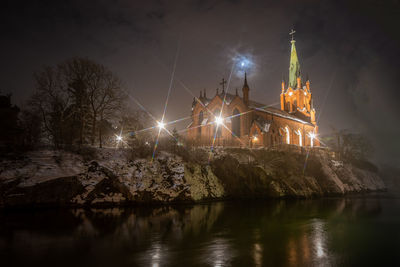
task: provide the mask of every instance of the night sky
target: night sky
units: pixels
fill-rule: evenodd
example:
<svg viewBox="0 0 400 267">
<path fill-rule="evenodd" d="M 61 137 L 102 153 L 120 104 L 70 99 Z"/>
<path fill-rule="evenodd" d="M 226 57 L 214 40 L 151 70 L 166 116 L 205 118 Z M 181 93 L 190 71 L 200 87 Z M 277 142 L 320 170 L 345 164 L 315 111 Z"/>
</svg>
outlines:
<svg viewBox="0 0 400 267">
<path fill-rule="evenodd" d="M 229 91 L 233 93 L 236 88 L 242 89 L 243 77 L 234 60 L 238 58 L 249 60 L 248 75 L 251 99 L 267 104 L 279 104 L 280 85 L 282 77 L 288 78 L 290 43 L 289 31 L 294 27 L 296 43 L 303 78 L 309 75 L 321 134 L 330 133 L 333 127 L 367 134 L 373 141 L 377 151 L 377 159 L 383 162 L 400 163 L 399 81 L 400 77 L 400 4 L 399 0 L 373 1 L 141 1 L 117 0 L 111 1 L 3 1 L 0 16 L 1 41 L 0 58 L 1 74 L 1 93 L 12 93 L 14 102 L 21 107 L 33 90 L 33 72 L 46 65 L 54 65 L 75 56 L 86 57 L 105 65 L 120 77 L 127 91 L 159 118 L 162 114 L 174 65 L 176 58 L 176 69 L 165 121 L 190 116 L 193 95 L 182 87 L 182 82 L 197 97 L 200 89 L 206 88 L 208 97 L 213 96 L 222 78 L 228 79 L 233 68 Z M 190 121 L 186 121 L 177 127 L 185 127 Z M 129 100 L 130 105 L 135 105 L 134 101 Z"/>
</svg>

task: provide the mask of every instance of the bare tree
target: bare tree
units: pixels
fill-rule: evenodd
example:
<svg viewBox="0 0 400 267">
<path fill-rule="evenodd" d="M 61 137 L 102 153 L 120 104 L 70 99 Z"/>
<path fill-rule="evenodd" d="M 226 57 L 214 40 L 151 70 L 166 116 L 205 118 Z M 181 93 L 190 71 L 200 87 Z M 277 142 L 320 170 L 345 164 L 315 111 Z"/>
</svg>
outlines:
<svg viewBox="0 0 400 267">
<path fill-rule="evenodd" d="M 64 135 L 64 125 L 67 118 L 67 111 L 70 104 L 70 99 L 69 94 L 65 91 L 60 83 L 60 73 L 51 67 L 44 67 L 42 70 L 34 74 L 36 91 L 31 98 L 28 104 L 32 107 L 40 112 L 45 130 L 48 134 L 49 139 L 51 139 L 57 148 L 62 143 Z"/>
<path fill-rule="evenodd" d="M 30 108 L 26 109 L 22 108 L 22 111 L 19 117 L 20 125 L 23 130 L 23 146 L 26 148 L 34 148 L 39 142 L 41 135 L 42 131 L 41 130 L 41 123 L 42 121 L 40 113 L 37 109 L 34 109 Z"/>
<path fill-rule="evenodd" d="M 326 135 L 323 139 L 326 144 L 337 153 L 339 159 L 344 160 L 350 160 L 354 159 L 359 160 L 366 160 L 374 151 L 373 145 L 370 141 L 365 135 L 358 133 L 353 133 L 348 130 L 344 129 L 340 130 L 336 130 L 332 125 L 331 127 L 333 131 L 331 135 Z"/>
<path fill-rule="evenodd" d="M 366 160 L 368 160 L 368 157 L 372 155 L 374 151 L 374 147 L 370 141 L 365 135 L 361 134 L 351 133 L 347 133 L 342 136 L 343 142 L 343 157 L 347 159 Z"/>
<path fill-rule="evenodd" d="M 96 130 L 99 129 L 99 140 L 100 148 L 102 145 L 102 135 L 99 123 L 106 119 L 111 119 L 122 105 L 124 99 L 121 88 L 121 84 L 118 78 L 110 71 L 105 67 L 88 59 L 80 58 L 75 58 L 58 65 L 57 68 L 47 67 L 35 74 L 36 90 L 30 101 L 31 105 L 40 111 L 42 118 L 45 131 L 52 140 L 56 146 L 67 141 L 72 144 L 77 138 L 80 145 L 89 141 L 94 146 L 96 139 Z"/>
<path fill-rule="evenodd" d="M 93 124 L 92 133 L 92 145 L 95 137 L 95 123 L 97 116 L 100 122 L 103 122 L 103 120 L 110 119 L 115 116 L 118 111 L 121 111 L 125 97 L 121 89 L 120 81 L 110 72 L 106 71 L 103 77 L 104 84 L 97 89 L 96 97 L 93 97 L 93 102 L 91 99 L 92 107 Z M 98 127 L 99 145 L 100 149 L 102 146 L 102 127 Z"/>
<path fill-rule="evenodd" d="M 73 105 L 73 109 L 74 115 L 78 121 L 79 127 L 79 144 L 81 145 L 86 142 L 86 137 L 88 136 L 89 128 L 90 112 L 88 96 L 88 84 L 94 76 L 94 69 L 96 68 L 97 64 L 93 62 L 88 59 L 82 58 L 73 58 L 57 66 L 62 74 L 61 78 L 66 87 L 66 91 L 68 91 L 72 99 Z"/>
<path fill-rule="evenodd" d="M 153 121 L 151 117 L 145 112 L 141 110 L 135 109 L 128 107 L 124 107 L 121 114 L 119 122 L 120 127 L 125 135 L 128 135 L 127 139 L 128 143 L 131 147 L 136 147 L 140 144 L 148 143 L 152 141 L 154 136 L 154 131 L 151 131 L 150 128 Z"/>
</svg>

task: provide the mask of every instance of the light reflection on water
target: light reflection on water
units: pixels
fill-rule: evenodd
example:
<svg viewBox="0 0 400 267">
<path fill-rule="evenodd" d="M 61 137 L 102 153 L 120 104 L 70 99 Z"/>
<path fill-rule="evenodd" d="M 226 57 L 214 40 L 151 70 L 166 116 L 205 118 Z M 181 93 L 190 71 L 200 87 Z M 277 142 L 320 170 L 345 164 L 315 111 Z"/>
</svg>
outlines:
<svg viewBox="0 0 400 267">
<path fill-rule="evenodd" d="M 207 260 L 207 264 L 212 266 L 217 267 L 225 266 L 229 264 L 233 255 L 232 251 L 227 240 L 219 238 L 215 238 L 208 246 L 208 250 L 204 256 L 209 256 Z"/>
<path fill-rule="evenodd" d="M 313 255 L 315 255 L 314 262 L 318 264 L 320 266 L 332 266 L 331 261 L 333 261 L 334 256 L 332 255 L 331 257 L 327 257 L 327 234 L 325 231 L 325 224 L 322 220 L 318 219 L 314 219 L 311 224 L 312 230 L 310 237 L 312 241 L 313 247 Z"/>
<path fill-rule="evenodd" d="M 400 237 L 398 231 L 400 206 L 398 199 L 353 199 L 308 200 L 298 201 L 261 201 L 225 202 L 188 206 L 184 205 L 176 206 L 101 209 L 45 210 L 30 212 L 0 212 L 0 257 L 4 263 L 16 266 L 87 266 L 91 265 L 140 266 L 311 266 L 391 266 L 399 264 L 398 248 Z"/>
</svg>

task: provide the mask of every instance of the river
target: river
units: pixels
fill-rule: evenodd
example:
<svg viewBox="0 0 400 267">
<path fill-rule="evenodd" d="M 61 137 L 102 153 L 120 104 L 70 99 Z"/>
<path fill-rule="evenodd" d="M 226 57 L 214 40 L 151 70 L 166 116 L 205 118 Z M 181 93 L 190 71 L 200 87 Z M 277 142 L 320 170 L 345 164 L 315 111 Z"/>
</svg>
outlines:
<svg viewBox="0 0 400 267">
<path fill-rule="evenodd" d="M 206 204 L 102 209 L 44 209 L 32 211 L 4 211 L 0 213 L 0 255 L 2 266 L 400 266 L 400 199 L 396 198 L 371 196 L 367 197 L 338 198 L 311 200 L 274 200 L 218 202 Z"/>
</svg>

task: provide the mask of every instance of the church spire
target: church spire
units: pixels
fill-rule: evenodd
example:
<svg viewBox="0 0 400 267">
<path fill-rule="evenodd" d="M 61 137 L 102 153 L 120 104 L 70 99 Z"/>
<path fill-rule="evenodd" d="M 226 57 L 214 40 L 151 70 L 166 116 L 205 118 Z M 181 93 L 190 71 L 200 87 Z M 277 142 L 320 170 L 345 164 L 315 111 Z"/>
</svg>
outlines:
<svg viewBox="0 0 400 267">
<path fill-rule="evenodd" d="M 300 65 L 298 59 L 295 45 L 295 41 L 293 36 L 295 32 L 295 31 L 292 30 L 290 33 L 291 37 L 292 35 L 291 46 L 290 66 L 289 69 L 289 87 L 294 88 L 296 88 L 297 84 L 297 78 L 300 77 Z"/>
<path fill-rule="evenodd" d="M 248 85 L 247 82 L 247 74 L 245 71 L 245 75 L 244 84 L 242 90 L 243 96 L 243 100 L 246 105 L 249 105 L 249 90 L 250 90 Z"/>
</svg>

